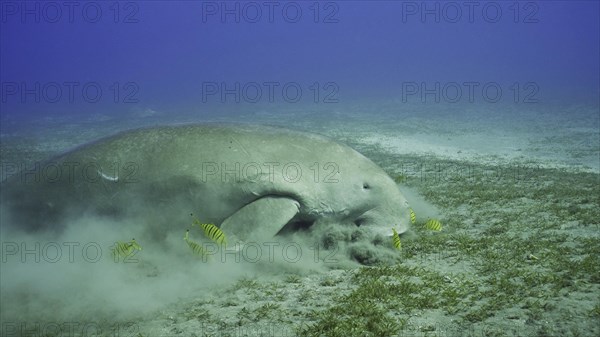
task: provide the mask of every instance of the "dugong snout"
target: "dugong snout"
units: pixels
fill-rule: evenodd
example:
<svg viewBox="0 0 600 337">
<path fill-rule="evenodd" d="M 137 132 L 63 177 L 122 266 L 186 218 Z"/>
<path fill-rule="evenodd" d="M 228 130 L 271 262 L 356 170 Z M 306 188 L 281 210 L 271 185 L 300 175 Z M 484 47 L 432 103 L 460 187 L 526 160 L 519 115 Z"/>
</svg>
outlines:
<svg viewBox="0 0 600 337">
<path fill-rule="evenodd" d="M 370 229 L 368 230 L 375 235 L 391 236 L 394 228 L 400 235 L 409 229 L 409 220 L 408 208 L 404 209 L 403 205 L 398 205 L 396 209 L 385 209 L 381 207 L 376 207 L 364 213 L 354 221 L 360 227 L 365 226 Z"/>
</svg>

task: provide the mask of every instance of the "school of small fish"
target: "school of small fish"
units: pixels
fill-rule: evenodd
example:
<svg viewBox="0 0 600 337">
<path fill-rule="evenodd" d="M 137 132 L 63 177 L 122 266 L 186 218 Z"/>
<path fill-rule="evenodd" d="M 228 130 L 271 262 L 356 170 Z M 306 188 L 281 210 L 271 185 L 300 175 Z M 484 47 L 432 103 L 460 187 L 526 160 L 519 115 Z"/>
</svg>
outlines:
<svg viewBox="0 0 600 337">
<path fill-rule="evenodd" d="M 207 223 L 203 223 L 197 218 L 193 218 L 192 226 L 197 225 L 202 229 L 206 237 L 216 243 L 222 245 L 226 245 L 226 237 L 222 230 L 213 224 Z M 115 260 L 119 258 L 128 258 L 136 250 L 141 251 L 142 247 L 137 243 L 135 239 L 128 242 L 117 242 L 112 249 L 112 253 Z M 189 228 L 184 235 L 184 240 L 195 255 L 206 256 L 206 252 L 202 245 L 194 241 L 189 238 Z M 436 219 L 430 219 L 424 224 L 424 228 L 434 231 L 441 231 L 442 227 L 441 222 Z M 400 237 L 396 230 L 393 227 L 392 242 L 394 248 L 401 251 L 401 242 Z M 413 225 L 416 223 L 416 215 L 413 209 L 409 207 L 410 216 L 410 220 Z"/>
</svg>

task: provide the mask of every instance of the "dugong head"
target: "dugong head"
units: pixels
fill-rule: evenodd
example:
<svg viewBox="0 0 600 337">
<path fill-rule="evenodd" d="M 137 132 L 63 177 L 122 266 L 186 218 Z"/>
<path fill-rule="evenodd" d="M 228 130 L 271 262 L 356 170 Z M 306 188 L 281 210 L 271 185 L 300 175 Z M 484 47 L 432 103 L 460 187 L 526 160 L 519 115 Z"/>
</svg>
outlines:
<svg viewBox="0 0 600 337">
<path fill-rule="evenodd" d="M 410 217 L 408 203 L 396 184 L 385 171 L 369 159 L 356 151 L 348 147 L 343 155 L 345 160 L 339 166 L 339 179 L 328 185 L 326 196 L 321 195 L 321 204 L 325 199 L 330 202 L 323 207 L 329 209 L 334 221 L 352 224 L 365 229 L 371 233 L 386 236 L 392 236 L 392 227 L 399 233 L 405 232 L 409 229 Z"/>
<path fill-rule="evenodd" d="M 409 227 L 410 219 L 408 203 L 396 184 L 382 169 L 372 162 L 366 159 L 356 164 L 356 171 L 353 172 L 352 187 L 357 192 L 348 195 L 348 200 L 350 208 L 353 204 L 359 212 L 352 214 L 350 220 L 360 227 L 365 226 L 369 232 L 386 236 L 392 236 L 392 227 L 399 233 L 403 233 L 407 231 Z"/>
</svg>

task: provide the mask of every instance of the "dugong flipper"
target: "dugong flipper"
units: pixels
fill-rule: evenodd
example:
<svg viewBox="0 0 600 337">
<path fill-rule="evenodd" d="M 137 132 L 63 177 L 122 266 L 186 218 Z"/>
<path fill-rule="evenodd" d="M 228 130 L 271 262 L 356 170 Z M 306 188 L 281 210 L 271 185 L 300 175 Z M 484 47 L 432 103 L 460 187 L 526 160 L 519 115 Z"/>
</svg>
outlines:
<svg viewBox="0 0 600 337">
<path fill-rule="evenodd" d="M 313 224 L 336 222 L 365 227 L 377 233 L 391 235 L 393 226 L 400 234 L 408 229 L 409 215 L 406 201 L 391 178 L 378 166 L 352 148 L 318 135 L 274 127 L 238 125 L 201 124 L 155 127 L 126 131 L 77 148 L 41 164 L 40 172 L 47 166 L 62 174 L 32 179 L 31 172 L 15 175 L 1 184 L 2 222 L 24 230 L 57 229 L 66 223 L 72 223 L 84 214 L 106 216 L 121 220 L 130 218 L 142 223 L 154 234 L 161 235 L 169 230 L 181 231 L 189 222 L 189 213 L 194 213 L 203 222 L 211 222 L 243 240 L 269 238 L 283 229 L 296 226 L 309 227 Z"/>
<path fill-rule="evenodd" d="M 239 238 L 244 238 L 244 241 L 256 241 L 274 236 L 300 212 L 300 204 L 295 200 L 287 197 L 267 196 L 254 201 L 240 209 L 223 221 L 220 228 L 227 233 L 234 233 Z"/>
</svg>

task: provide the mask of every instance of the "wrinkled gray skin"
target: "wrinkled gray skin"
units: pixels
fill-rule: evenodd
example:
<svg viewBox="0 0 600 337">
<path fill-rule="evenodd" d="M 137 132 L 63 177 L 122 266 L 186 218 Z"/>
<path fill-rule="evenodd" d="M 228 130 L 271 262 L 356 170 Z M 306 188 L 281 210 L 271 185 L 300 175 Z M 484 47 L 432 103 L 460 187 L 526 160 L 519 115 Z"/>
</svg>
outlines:
<svg viewBox="0 0 600 337">
<path fill-rule="evenodd" d="M 391 178 L 377 165 L 351 148 L 318 135 L 265 126 L 219 125 L 204 124 L 147 128 L 124 132 L 83 146 L 40 165 L 36 171 L 14 175 L 2 184 L 2 205 L 4 209 L 2 223 L 28 230 L 59 229 L 67 221 L 88 214 L 118 219 L 143 219 L 147 226 L 159 236 L 169 227 L 179 231 L 189 224 L 192 211 L 203 222 L 211 222 L 221 226 L 225 233 L 245 241 L 267 239 L 283 230 L 306 228 L 319 223 L 346 223 L 353 226 L 364 226 L 374 233 L 391 236 L 393 226 L 400 233 L 407 231 L 409 219 L 406 201 Z M 60 167 L 60 178 L 55 177 Z"/>
</svg>

